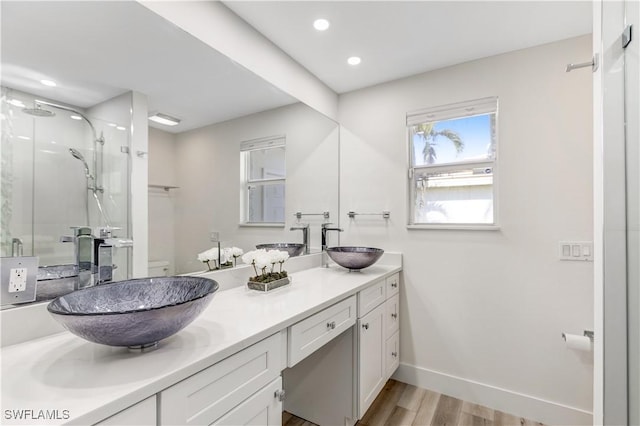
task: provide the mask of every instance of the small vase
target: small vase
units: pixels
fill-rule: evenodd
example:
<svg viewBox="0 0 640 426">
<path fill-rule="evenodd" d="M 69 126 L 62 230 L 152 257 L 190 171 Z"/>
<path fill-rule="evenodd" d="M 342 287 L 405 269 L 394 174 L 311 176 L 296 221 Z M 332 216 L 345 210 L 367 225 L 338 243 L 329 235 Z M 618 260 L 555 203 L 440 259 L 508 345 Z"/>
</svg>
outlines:
<svg viewBox="0 0 640 426">
<path fill-rule="evenodd" d="M 288 276 L 278 280 L 265 283 L 250 281 L 248 281 L 247 285 L 249 289 L 261 291 L 265 292 L 290 284 L 292 280 L 290 276 Z"/>
</svg>

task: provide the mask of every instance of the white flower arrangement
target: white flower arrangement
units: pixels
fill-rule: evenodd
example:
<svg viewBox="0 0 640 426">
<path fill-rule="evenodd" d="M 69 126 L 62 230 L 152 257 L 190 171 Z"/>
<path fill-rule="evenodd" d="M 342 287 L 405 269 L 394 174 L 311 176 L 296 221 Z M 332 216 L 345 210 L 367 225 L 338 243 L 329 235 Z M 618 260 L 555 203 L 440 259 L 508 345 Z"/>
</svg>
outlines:
<svg viewBox="0 0 640 426">
<path fill-rule="evenodd" d="M 226 259 L 224 259 L 224 254 L 216 246 L 198 254 L 197 259 L 202 262 L 207 264 L 209 271 L 211 271 L 220 268 L 217 264 L 218 260 L 220 260 L 220 263 L 226 263 Z M 210 262 L 213 261 L 215 266 L 216 267 L 212 268 Z"/>
<path fill-rule="evenodd" d="M 232 260 L 235 267 L 237 260 L 237 258 L 241 257 L 244 253 L 242 249 L 237 247 L 228 247 L 223 249 L 223 252 L 226 260 L 229 262 Z"/>
<path fill-rule="evenodd" d="M 233 266 L 231 262 L 236 263 L 236 258 L 243 256 L 243 250 L 237 247 L 228 247 L 220 249 L 217 247 L 213 247 L 198 254 L 197 259 L 202 262 L 207 264 L 209 271 L 217 270 L 224 266 L 228 267 Z M 213 261 L 214 267 L 209 263 Z M 218 265 L 218 260 L 221 263 Z"/>
<path fill-rule="evenodd" d="M 250 278 L 251 281 L 266 283 L 284 278 L 288 276 L 287 272 L 283 270 L 283 264 L 290 257 L 287 251 L 258 249 L 242 255 L 242 259 L 245 264 L 249 264 L 253 266 L 256 275 Z M 279 262 L 279 271 L 275 271 L 276 266 Z"/>
</svg>

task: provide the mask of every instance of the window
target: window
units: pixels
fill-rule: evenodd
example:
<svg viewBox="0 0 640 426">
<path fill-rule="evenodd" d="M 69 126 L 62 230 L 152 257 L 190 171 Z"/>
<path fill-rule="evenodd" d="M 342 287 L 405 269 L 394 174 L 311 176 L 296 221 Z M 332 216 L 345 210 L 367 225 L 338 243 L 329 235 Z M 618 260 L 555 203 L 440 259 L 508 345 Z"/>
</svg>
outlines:
<svg viewBox="0 0 640 426">
<path fill-rule="evenodd" d="M 436 227 L 496 226 L 496 195 L 494 179 L 496 171 L 497 145 L 497 98 L 485 98 L 478 100 L 436 107 L 407 114 L 410 158 L 409 176 L 410 210 L 409 225 L 432 225 Z"/>
<path fill-rule="evenodd" d="M 285 186 L 286 174 L 285 151 L 285 136 L 275 136 L 242 142 L 241 147 L 241 177 L 242 181 L 241 208 L 241 222 L 248 224 L 285 224 Z"/>
</svg>

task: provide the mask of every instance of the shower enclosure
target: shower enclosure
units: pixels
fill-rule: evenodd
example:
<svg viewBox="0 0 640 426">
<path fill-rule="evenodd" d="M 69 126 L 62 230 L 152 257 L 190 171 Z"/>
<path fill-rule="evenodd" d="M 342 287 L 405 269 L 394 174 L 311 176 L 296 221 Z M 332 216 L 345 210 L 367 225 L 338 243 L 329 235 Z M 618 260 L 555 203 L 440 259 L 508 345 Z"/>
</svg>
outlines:
<svg viewBox="0 0 640 426">
<path fill-rule="evenodd" d="M 1 256 L 6 257 L 14 255 L 35 256 L 39 257 L 39 266 L 70 265 L 76 262 L 74 244 L 64 237 L 74 235 L 73 227 L 116 228 L 115 236 L 129 237 L 129 122 L 115 121 L 113 117 L 126 117 L 129 111 L 114 111 L 108 101 L 86 109 L 66 105 L 55 100 L 46 99 L 2 86 L 1 107 L 2 114 L 1 187 Z M 114 280 L 128 278 L 130 252 L 126 249 L 115 249 L 113 263 L 118 266 L 114 273 Z"/>
</svg>

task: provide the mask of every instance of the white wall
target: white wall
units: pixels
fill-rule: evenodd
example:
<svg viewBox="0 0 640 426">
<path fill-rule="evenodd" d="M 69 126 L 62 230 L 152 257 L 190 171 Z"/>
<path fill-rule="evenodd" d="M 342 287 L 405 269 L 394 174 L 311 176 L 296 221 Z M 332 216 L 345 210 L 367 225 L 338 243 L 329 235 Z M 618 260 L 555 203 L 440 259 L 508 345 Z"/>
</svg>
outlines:
<svg viewBox="0 0 640 426">
<path fill-rule="evenodd" d="M 277 242 L 302 242 L 301 232 L 288 230 L 295 222 L 294 213 L 298 211 L 309 213 L 331 212 L 331 221 L 338 221 L 338 127 L 336 123 L 302 103 L 298 103 L 186 132 L 177 135 L 176 156 L 176 184 L 181 187 L 176 192 L 176 269 L 179 274 L 206 269 L 196 259 L 197 253 L 214 246 L 210 239 L 210 231 L 217 231 L 223 246 L 238 246 L 246 251 L 255 249 L 255 244 Z M 240 226 L 240 142 L 277 135 L 286 135 L 286 166 L 285 225 L 278 227 L 258 227 Z M 311 247 L 319 247 L 321 215 L 302 219 L 312 224 Z"/>
<path fill-rule="evenodd" d="M 561 337 L 561 332 L 578 333 L 593 327 L 593 264 L 558 260 L 558 242 L 562 240 L 592 240 L 592 107 L 591 74 L 588 69 L 565 74 L 566 63 L 591 57 L 591 39 L 587 36 L 474 61 L 341 95 L 339 99 L 341 161 L 340 200 L 341 216 L 350 210 L 391 211 L 390 221 L 357 218 L 346 223 L 342 244 L 375 246 L 404 253 L 404 290 L 401 294 L 401 365 L 397 378 L 461 398 L 551 424 L 590 423 L 592 404 L 592 355 L 567 349 Z M 407 230 L 406 225 L 407 211 L 407 136 L 404 114 L 417 109 L 489 96 L 499 96 L 498 178 L 500 231 Z"/>
<path fill-rule="evenodd" d="M 148 213 L 149 233 L 149 261 L 165 260 L 169 261 L 168 274 L 171 275 L 175 273 L 175 232 L 176 226 L 175 211 L 175 189 L 167 190 L 160 188 L 149 188 L 149 209 Z M 158 185 L 177 186 L 175 169 L 176 147 L 176 135 L 150 127 L 149 132 L 149 185 Z"/>
</svg>

